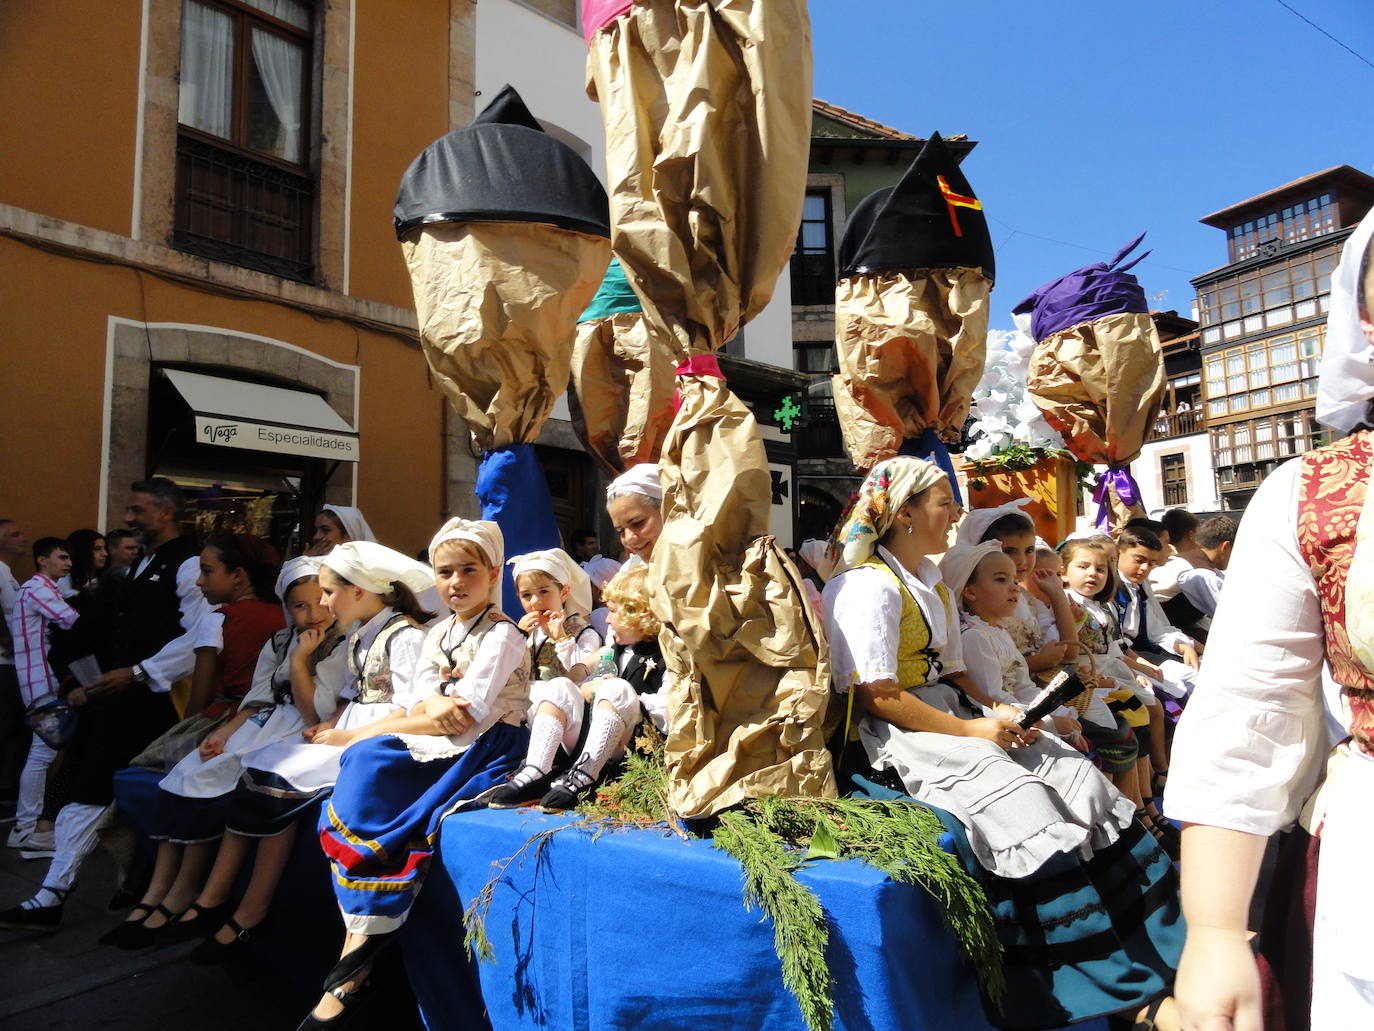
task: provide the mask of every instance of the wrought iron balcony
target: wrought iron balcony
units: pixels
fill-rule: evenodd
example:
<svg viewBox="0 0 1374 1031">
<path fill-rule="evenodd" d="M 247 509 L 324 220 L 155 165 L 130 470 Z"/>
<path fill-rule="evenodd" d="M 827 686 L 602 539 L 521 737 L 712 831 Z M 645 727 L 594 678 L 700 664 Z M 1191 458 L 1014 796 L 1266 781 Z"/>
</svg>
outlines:
<svg viewBox="0 0 1374 1031">
<path fill-rule="evenodd" d="M 182 251 L 298 281 L 311 282 L 315 279 L 314 238 L 316 183 L 310 177 L 215 144 L 184 131 L 178 134 L 176 207 L 172 245 Z"/>
</svg>

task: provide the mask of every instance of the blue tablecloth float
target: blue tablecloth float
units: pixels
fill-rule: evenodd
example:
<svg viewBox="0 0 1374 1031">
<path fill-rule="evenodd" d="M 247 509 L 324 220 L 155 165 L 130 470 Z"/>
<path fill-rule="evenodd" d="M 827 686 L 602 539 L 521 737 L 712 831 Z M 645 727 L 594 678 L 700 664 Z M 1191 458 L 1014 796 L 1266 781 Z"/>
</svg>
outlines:
<svg viewBox="0 0 1374 1031">
<path fill-rule="evenodd" d="M 736 860 L 702 840 L 685 841 L 663 828 L 606 831 L 598 835 L 575 816 L 549 816 L 533 810 L 479 810 L 451 815 L 442 823 L 439 852 L 400 941 L 405 969 L 430 1031 L 491 1027 L 493 1031 L 718 1028 L 806 1031 L 799 1008 L 782 982 L 771 926 L 759 910 L 746 910 L 741 898 L 742 872 Z M 937 903 L 919 887 L 898 884 L 858 860 L 810 862 L 798 878 L 818 894 L 832 927 L 828 959 L 835 979 L 835 1031 L 989 1031 L 972 970 L 963 963 Z M 252 949 L 256 959 L 298 971 L 312 991 L 337 952 L 341 928 L 329 889 L 328 871 L 308 818 L 293 849 L 270 923 Z M 559 831 L 504 868 L 484 923 L 496 960 L 477 964 L 465 952 L 464 906 L 493 878 L 494 866 L 519 853 L 533 836 L 548 829 Z M 116 800 L 137 831 L 145 832 L 138 815 L 156 803 L 157 773 L 127 769 L 116 777 Z M 1074 1025 L 1083 1031 L 1106 1031 L 1105 1020 Z"/>
<path fill-rule="evenodd" d="M 740 865 L 706 841 L 685 841 L 660 828 L 594 834 L 574 817 L 490 810 L 454 814 L 442 826 L 439 851 L 403 941 L 406 966 L 422 1013 L 432 1031 L 458 1026 L 452 1014 L 473 1012 L 479 993 L 493 1031 L 526 1030 L 735 1028 L 806 1031 L 799 1008 L 782 981 L 770 923 L 742 905 Z M 972 971 L 963 963 L 936 901 L 918 887 L 897 884 L 872 868 L 853 860 L 812 862 L 798 874 L 817 893 L 831 922 L 830 965 L 835 976 L 836 1031 L 989 1030 Z M 472 965 L 463 949 L 463 901 L 475 897 L 495 873 L 492 865 L 516 854 L 538 832 L 562 827 L 537 851 L 531 850 L 507 866 L 499 881 L 485 923 L 496 961 Z M 1104 1020 L 1077 1027 L 1105 1029 Z"/>
</svg>

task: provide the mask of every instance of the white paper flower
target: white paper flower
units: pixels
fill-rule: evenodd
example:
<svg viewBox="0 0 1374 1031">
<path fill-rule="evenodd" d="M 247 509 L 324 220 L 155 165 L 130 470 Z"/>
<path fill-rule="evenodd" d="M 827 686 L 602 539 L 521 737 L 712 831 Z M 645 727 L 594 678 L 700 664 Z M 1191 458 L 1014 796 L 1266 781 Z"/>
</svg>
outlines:
<svg viewBox="0 0 1374 1031">
<path fill-rule="evenodd" d="M 1064 446 L 1062 438 L 1045 422 L 1039 409 L 1028 395 L 1026 386 L 1029 364 L 1035 344 L 1029 333 L 1029 320 L 1017 317 L 1018 330 L 990 330 L 983 377 L 974 392 L 971 413 L 975 418 L 969 429 L 972 442 L 963 454 L 971 461 L 984 461 L 1013 444 L 1021 444 L 1044 449 L 1058 449 Z"/>
</svg>

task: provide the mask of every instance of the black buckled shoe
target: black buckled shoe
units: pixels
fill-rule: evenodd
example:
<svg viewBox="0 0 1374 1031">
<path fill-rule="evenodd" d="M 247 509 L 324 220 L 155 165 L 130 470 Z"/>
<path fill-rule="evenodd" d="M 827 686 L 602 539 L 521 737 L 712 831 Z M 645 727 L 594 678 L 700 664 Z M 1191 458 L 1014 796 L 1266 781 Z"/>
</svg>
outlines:
<svg viewBox="0 0 1374 1031">
<path fill-rule="evenodd" d="M 535 766 L 526 763 L 513 777 L 512 781 L 528 770 L 536 774 L 534 779 L 522 784 L 510 782 L 494 790 L 487 798 L 487 807 L 493 809 L 511 809 L 537 801 L 550 787 L 554 779 L 553 772 L 545 773 Z"/>
</svg>

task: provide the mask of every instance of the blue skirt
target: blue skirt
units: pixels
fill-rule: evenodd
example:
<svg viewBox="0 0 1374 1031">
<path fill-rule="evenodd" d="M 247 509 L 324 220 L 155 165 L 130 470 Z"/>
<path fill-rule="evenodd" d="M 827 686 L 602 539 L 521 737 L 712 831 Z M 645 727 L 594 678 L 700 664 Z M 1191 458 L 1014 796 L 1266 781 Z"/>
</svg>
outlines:
<svg viewBox="0 0 1374 1031">
<path fill-rule="evenodd" d="M 528 745 L 528 730 L 501 723 L 491 728 L 460 755 L 422 762 L 415 759 L 402 739 L 390 734 L 363 740 L 345 750 L 331 800 L 322 811 L 319 825 L 322 848 L 331 864 L 336 895 L 349 932 L 378 935 L 398 928 L 405 921 L 434 853 L 440 823 L 446 814 L 469 806 L 475 798 L 504 782 L 523 759 Z"/>
<path fill-rule="evenodd" d="M 1142 1006 L 1168 992 L 1181 954 L 1185 933 L 1174 866 L 1137 820 L 1111 846 L 1098 850 L 1086 862 L 1077 855 L 1061 854 L 1028 878 L 1008 879 L 991 874 L 976 861 L 959 820 L 935 807 L 926 806 L 939 816 L 949 836 L 948 847 L 985 891 L 1002 948 L 1006 989 L 1002 1011 L 984 999 L 988 1020 L 1000 1028 L 1016 1029 L 1053 1028 Z M 851 777 L 856 796 L 887 800 L 910 797 L 858 775 Z"/>
<path fill-rule="evenodd" d="M 179 844 L 197 844 L 215 841 L 223 836 L 228 795 L 212 798 L 188 798 L 165 791 L 159 785 L 166 773 L 139 767 L 128 767 L 115 774 L 113 781 L 114 799 L 117 806 L 137 831 L 156 841 L 168 841 Z"/>
</svg>

